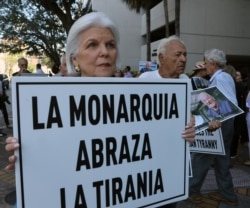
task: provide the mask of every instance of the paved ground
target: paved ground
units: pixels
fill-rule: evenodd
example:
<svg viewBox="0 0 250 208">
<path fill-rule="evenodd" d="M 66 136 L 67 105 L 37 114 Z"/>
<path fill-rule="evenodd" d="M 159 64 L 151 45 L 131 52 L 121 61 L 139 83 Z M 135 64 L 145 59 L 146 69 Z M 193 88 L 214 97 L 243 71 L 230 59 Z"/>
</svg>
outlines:
<svg viewBox="0 0 250 208">
<path fill-rule="evenodd" d="M 248 147 L 240 145 L 239 146 L 238 157 L 234 159 L 231 160 L 231 172 L 233 179 L 235 187 L 235 192 L 237 193 L 238 197 L 238 205 L 236 206 L 231 206 L 224 203 L 220 201 L 214 200 L 209 196 L 212 192 L 217 192 L 217 188 L 216 183 L 217 182 L 213 181 L 214 185 L 215 188 L 208 191 L 207 192 L 206 187 L 203 186 L 202 202 L 198 204 L 196 204 L 192 203 L 187 200 L 185 201 L 179 202 L 177 208 L 231 208 L 235 207 L 240 208 L 249 208 L 250 206 L 250 167 L 248 166 L 244 166 L 243 164 L 248 158 Z M 206 180 L 212 179 L 207 177 Z M 210 180 L 207 184 L 211 183 L 211 181 Z M 240 174 L 240 173 L 244 173 L 245 174 Z M 207 181 L 203 182 L 206 183 Z"/>
<path fill-rule="evenodd" d="M 234 181 L 236 187 L 235 190 L 239 198 L 239 202 L 238 206 L 230 206 L 226 204 L 219 201 L 214 200 L 208 195 L 212 192 L 217 192 L 216 187 L 210 185 L 212 180 L 212 185 L 216 185 L 215 181 L 211 177 L 207 177 L 203 189 L 202 202 L 198 204 L 194 204 L 186 200 L 186 201 L 179 202 L 177 208 L 229 208 L 233 207 L 242 208 L 250 208 L 250 185 L 249 187 L 250 179 L 250 167 L 244 166 L 243 162 L 248 159 L 248 148 L 244 146 L 240 145 L 239 148 L 239 154 L 237 158 L 231 161 L 232 165 L 232 175 L 235 180 Z M 0 138 L 0 208 L 12 208 L 13 203 L 15 202 L 15 193 L 14 195 L 15 187 L 15 181 L 14 172 L 10 171 L 5 171 L 4 168 L 8 162 L 8 155 L 4 149 L 5 144 L 5 140 L 7 136 L 12 134 L 12 129 L 6 129 L 4 123 L 1 113 L 0 116 L 0 128 L 8 135 Z M 10 121 L 12 121 L 11 105 L 7 105 Z M 245 174 L 238 174 L 243 173 Z"/>
</svg>

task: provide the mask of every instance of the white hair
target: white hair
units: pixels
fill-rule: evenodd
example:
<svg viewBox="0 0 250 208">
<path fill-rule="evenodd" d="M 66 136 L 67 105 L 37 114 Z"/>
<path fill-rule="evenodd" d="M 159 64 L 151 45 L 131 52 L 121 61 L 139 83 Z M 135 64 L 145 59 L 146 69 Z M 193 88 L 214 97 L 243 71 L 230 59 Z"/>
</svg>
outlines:
<svg viewBox="0 0 250 208">
<path fill-rule="evenodd" d="M 66 49 L 66 61 L 68 73 L 72 73 L 76 72 L 75 68 L 72 61 L 72 56 L 77 54 L 79 50 L 80 42 L 80 34 L 84 31 L 89 29 L 95 26 L 106 28 L 108 28 L 112 33 L 117 44 L 117 53 L 116 66 L 120 65 L 120 59 L 118 46 L 119 40 L 119 32 L 117 27 L 113 21 L 107 16 L 104 13 L 100 12 L 93 12 L 85 15 L 78 19 L 72 26 L 70 30 L 67 38 Z"/>
<path fill-rule="evenodd" d="M 62 54 L 60 58 L 60 62 L 62 65 L 63 61 L 63 60 L 66 56 L 66 54 Z"/>
<path fill-rule="evenodd" d="M 219 67 L 223 68 L 226 64 L 227 60 L 226 61 L 226 56 L 224 52 L 224 51 L 217 49 L 209 49 L 204 52 L 204 56 L 210 63 L 215 62 Z"/>
<path fill-rule="evenodd" d="M 171 37 L 161 39 L 161 40 L 158 46 L 157 51 L 157 61 L 160 67 L 161 65 L 161 64 L 159 60 L 159 54 L 162 54 L 167 55 L 168 51 L 167 52 L 167 47 L 171 41 L 178 41 L 182 43 L 184 45 L 185 45 L 183 41 L 181 40 L 180 39 L 178 36 L 172 35 L 174 36 L 169 36 Z"/>
</svg>

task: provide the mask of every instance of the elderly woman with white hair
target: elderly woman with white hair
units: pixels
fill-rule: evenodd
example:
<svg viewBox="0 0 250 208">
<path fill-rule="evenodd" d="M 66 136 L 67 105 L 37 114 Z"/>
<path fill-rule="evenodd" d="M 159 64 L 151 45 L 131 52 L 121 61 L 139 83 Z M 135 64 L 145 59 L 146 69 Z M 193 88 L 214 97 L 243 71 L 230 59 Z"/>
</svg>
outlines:
<svg viewBox="0 0 250 208">
<path fill-rule="evenodd" d="M 82 17 L 75 22 L 71 28 L 68 35 L 66 49 L 66 61 L 68 73 L 73 73 L 78 71 L 80 74 L 80 76 L 93 77 L 111 77 L 114 73 L 119 64 L 119 55 L 118 48 L 119 38 L 119 34 L 118 30 L 116 26 L 105 14 L 98 12 L 94 12 L 89 14 Z"/>
<path fill-rule="evenodd" d="M 66 49 L 66 61 L 68 73 L 68 76 L 72 75 L 76 76 L 87 77 L 112 77 L 116 69 L 119 68 L 119 52 L 118 48 L 119 38 L 119 33 L 117 28 L 113 22 L 104 14 L 100 12 L 94 12 L 86 15 L 77 20 L 73 25 L 70 30 L 68 35 Z M 19 144 L 16 139 L 12 137 L 8 137 L 6 140 L 6 150 L 12 154 L 9 158 L 10 164 L 4 169 L 10 170 L 15 168 L 15 163 L 17 159 L 13 153 L 15 149 L 16 151 L 19 147 Z M 190 128 L 185 129 L 180 133 L 182 138 L 190 142 L 194 142 L 195 133 L 195 129 L 191 123 L 186 126 Z"/>
<path fill-rule="evenodd" d="M 119 55 L 118 50 L 119 34 L 118 30 L 114 23 L 110 19 L 110 18 L 103 13 L 99 12 L 94 12 L 83 16 L 76 21 L 72 26 L 69 32 L 67 40 L 66 53 L 66 61 L 68 73 L 68 76 L 95 77 L 112 77 L 119 63 Z M 16 139 L 12 137 L 8 137 L 6 140 L 6 150 L 12 152 L 19 148 L 19 144 Z M 9 157 L 10 164 L 5 168 L 8 170 L 14 169 L 16 158 L 14 154 Z M 187 136 L 187 140 L 193 140 L 190 135 L 190 131 L 187 131 L 187 135 L 183 136 Z"/>
</svg>

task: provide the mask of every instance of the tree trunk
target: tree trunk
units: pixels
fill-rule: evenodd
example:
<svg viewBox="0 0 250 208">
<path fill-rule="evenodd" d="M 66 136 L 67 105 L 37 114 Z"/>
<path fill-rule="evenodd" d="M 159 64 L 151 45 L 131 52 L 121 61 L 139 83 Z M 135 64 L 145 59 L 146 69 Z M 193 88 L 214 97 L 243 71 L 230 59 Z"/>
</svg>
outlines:
<svg viewBox="0 0 250 208">
<path fill-rule="evenodd" d="M 168 0 L 164 0 L 163 2 L 164 4 L 164 8 L 165 22 L 165 36 L 168 37 L 169 37 L 170 33 L 169 28 L 169 24 L 168 9 Z"/>
<path fill-rule="evenodd" d="M 147 32 L 146 36 L 147 50 L 147 61 L 151 61 L 151 33 L 150 29 L 151 31 L 150 13 L 150 8 L 151 7 L 147 6 L 146 11 L 146 28 Z"/>
<path fill-rule="evenodd" d="M 180 0 L 175 0 L 175 34 L 178 36 L 180 36 Z"/>
</svg>

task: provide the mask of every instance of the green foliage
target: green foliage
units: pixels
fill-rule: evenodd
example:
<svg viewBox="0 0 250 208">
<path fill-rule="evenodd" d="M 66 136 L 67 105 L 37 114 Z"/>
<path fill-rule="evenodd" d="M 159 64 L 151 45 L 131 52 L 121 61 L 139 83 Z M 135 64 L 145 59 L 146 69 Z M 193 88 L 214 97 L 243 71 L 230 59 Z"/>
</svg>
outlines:
<svg viewBox="0 0 250 208">
<path fill-rule="evenodd" d="M 19 54 L 4 54 L 3 57 L 4 57 L 5 67 L 4 66 L 5 70 L 4 73 L 5 73 L 9 76 L 7 77 L 11 77 L 11 76 L 13 72 L 13 68 L 17 61 Z"/>
<path fill-rule="evenodd" d="M 32 72 L 33 73 L 34 72 L 36 68 L 36 64 L 35 64 L 31 62 L 28 64 L 28 71 Z"/>
<path fill-rule="evenodd" d="M 137 77 L 139 74 L 140 73 L 139 70 L 132 70 L 130 71 L 133 76 L 133 77 Z"/>
<path fill-rule="evenodd" d="M 69 30 L 74 21 L 81 16 L 91 11 L 91 0 L 85 5 L 83 5 L 82 1 L 70 0 L 26 0 L 10 0 L 6 1 L 0 1 L 0 52 L 4 53 L 8 52 L 14 54 L 24 52 L 28 55 L 34 55 L 42 57 L 48 57 L 55 63 L 60 63 L 60 55 L 63 51 L 65 47 L 66 37 Z"/>
</svg>

